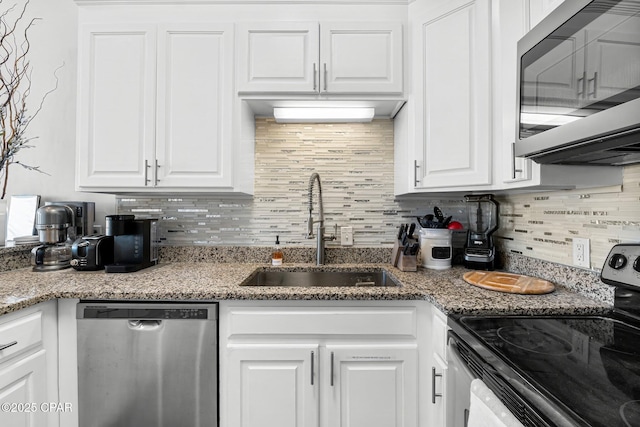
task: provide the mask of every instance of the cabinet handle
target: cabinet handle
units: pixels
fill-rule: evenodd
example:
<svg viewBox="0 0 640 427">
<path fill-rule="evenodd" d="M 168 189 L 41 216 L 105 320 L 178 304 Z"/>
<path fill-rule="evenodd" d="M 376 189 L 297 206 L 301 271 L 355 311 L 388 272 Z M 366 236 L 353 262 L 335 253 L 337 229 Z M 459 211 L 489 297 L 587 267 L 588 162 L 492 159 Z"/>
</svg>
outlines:
<svg viewBox="0 0 640 427">
<path fill-rule="evenodd" d="M 314 383 L 314 353 L 315 352 L 311 351 L 311 384 L 313 387 Z"/>
<path fill-rule="evenodd" d="M 524 171 L 521 169 L 517 169 L 516 166 L 515 144 L 515 142 L 511 144 L 511 148 L 512 166 L 512 179 L 516 179 L 516 175 L 517 173 L 521 173 Z"/>
<path fill-rule="evenodd" d="M 327 65 L 325 62 L 323 65 L 324 71 L 323 69 L 324 87 L 324 88 L 325 93 L 328 89 L 327 77 L 328 75 L 327 69 Z"/>
<path fill-rule="evenodd" d="M 432 403 L 435 404 L 436 402 L 436 398 L 438 397 L 442 397 L 442 393 L 436 393 L 436 378 L 438 377 L 442 377 L 442 374 L 437 374 L 436 372 L 436 368 L 432 366 Z"/>
<path fill-rule="evenodd" d="M 578 78 L 576 84 L 577 82 L 577 99 L 584 98 L 586 90 L 586 72 L 583 72 L 583 73 L 582 77 Z"/>
<path fill-rule="evenodd" d="M 154 182 L 154 186 L 157 186 L 159 181 L 158 176 L 158 172 L 159 166 L 157 158 L 155 161 L 155 167 Z"/>
<path fill-rule="evenodd" d="M 593 91 L 587 93 L 587 98 L 591 96 L 593 96 L 593 98 L 597 98 L 597 86 L 598 72 L 594 72 L 594 75 L 592 79 L 588 79 L 589 84 L 590 83 L 593 82 Z"/>
<path fill-rule="evenodd" d="M 0 345 L 0 351 L 4 350 L 8 348 L 18 344 L 18 342 L 17 341 L 13 341 L 7 344 Z"/>
<path fill-rule="evenodd" d="M 417 160 L 414 160 L 414 187 L 418 187 L 419 183 L 418 176 L 418 170 L 420 167 Z"/>
<path fill-rule="evenodd" d="M 150 168 L 150 166 L 147 160 L 145 158 L 144 167 L 144 185 L 147 186 L 150 181 L 148 178 L 148 168 Z"/>
<path fill-rule="evenodd" d="M 330 357 L 330 386 L 334 387 L 334 352 L 331 352 Z"/>
<path fill-rule="evenodd" d="M 317 89 L 317 65 L 314 61 L 313 66 L 313 91 L 316 91 Z"/>
</svg>

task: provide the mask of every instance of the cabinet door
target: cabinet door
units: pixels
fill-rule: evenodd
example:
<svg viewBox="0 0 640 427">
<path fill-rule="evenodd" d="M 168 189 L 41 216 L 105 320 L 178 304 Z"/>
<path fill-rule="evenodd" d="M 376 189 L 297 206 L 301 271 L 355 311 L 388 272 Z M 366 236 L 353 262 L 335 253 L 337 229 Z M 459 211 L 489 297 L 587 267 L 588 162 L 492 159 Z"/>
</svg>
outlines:
<svg viewBox="0 0 640 427">
<path fill-rule="evenodd" d="M 147 183 L 147 165 L 155 159 L 154 146 L 156 77 L 155 27 L 146 24 L 81 25 L 79 36 L 79 55 L 78 118 L 76 184 L 79 189 L 97 187 L 144 187 Z"/>
<path fill-rule="evenodd" d="M 398 23 L 342 23 L 322 23 L 320 36 L 321 92 L 334 93 L 401 93 L 403 80 L 403 65 L 402 26 Z"/>
<path fill-rule="evenodd" d="M 228 358 L 227 374 L 228 380 L 226 391 L 228 402 L 226 425 L 237 427 L 313 427 L 319 425 L 318 372 L 318 346 L 313 344 L 249 345 L 228 345 L 226 350 Z"/>
<path fill-rule="evenodd" d="M 457 0 L 445 2 L 426 11 L 419 29 L 419 57 L 415 58 L 420 67 L 421 103 L 421 119 L 417 121 L 424 127 L 418 127 L 420 146 L 422 150 L 418 187 L 425 188 L 480 185 L 489 184 L 491 180 L 490 107 L 490 9 L 489 0 Z"/>
<path fill-rule="evenodd" d="M 239 92 L 277 92 L 300 93 L 317 93 L 318 89 L 319 55 L 319 31 L 317 22 L 292 22 L 270 23 L 265 22 L 238 25 L 238 72 L 237 83 Z"/>
<path fill-rule="evenodd" d="M 400 346 L 368 345 L 336 345 L 326 345 L 326 350 L 323 354 L 322 370 L 323 392 L 322 427 L 417 427 L 417 348 L 413 345 Z"/>
<path fill-rule="evenodd" d="M 47 418 L 50 413 L 42 405 L 48 403 L 47 394 L 46 369 L 46 353 L 43 349 L 35 353 L 17 360 L 13 363 L 5 365 L 0 369 L 0 401 L 3 405 L 3 409 L 0 413 L 0 425 L 14 427 L 44 427 L 48 425 Z M 4 410 L 7 405 L 9 410 Z"/>
<path fill-rule="evenodd" d="M 230 83 L 233 79 L 233 27 L 229 24 L 208 25 L 172 25 L 159 27 L 158 54 L 158 102 L 157 115 L 158 119 L 156 144 L 155 187 L 231 187 L 231 154 L 233 90 Z"/>
</svg>

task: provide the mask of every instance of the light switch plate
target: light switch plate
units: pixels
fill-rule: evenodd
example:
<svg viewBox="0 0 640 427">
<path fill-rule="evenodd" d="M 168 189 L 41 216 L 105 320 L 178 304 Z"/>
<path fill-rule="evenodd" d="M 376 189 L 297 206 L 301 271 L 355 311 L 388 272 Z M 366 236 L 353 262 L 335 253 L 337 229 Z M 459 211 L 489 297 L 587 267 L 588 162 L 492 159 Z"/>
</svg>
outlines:
<svg viewBox="0 0 640 427">
<path fill-rule="evenodd" d="M 344 246 L 353 246 L 353 227 L 347 226 L 349 227 L 341 227 L 340 235 L 341 237 L 341 245 Z"/>
</svg>

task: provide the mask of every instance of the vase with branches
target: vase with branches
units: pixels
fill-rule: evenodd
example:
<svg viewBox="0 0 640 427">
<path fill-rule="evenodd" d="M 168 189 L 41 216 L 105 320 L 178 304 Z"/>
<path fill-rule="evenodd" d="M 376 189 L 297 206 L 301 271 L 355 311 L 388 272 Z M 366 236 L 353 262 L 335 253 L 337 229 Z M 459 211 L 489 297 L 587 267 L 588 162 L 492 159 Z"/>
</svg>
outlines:
<svg viewBox="0 0 640 427">
<path fill-rule="evenodd" d="M 27 100 L 31 91 L 31 77 L 32 69 L 28 56 L 31 47 L 28 35 L 29 31 L 40 18 L 27 19 L 26 12 L 30 1 L 27 0 L 22 8 L 18 8 L 17 4 L 12 5 L 0 13 L 0 184 L 0 200 L 6 196 L 9 173 L 9 169 L 12 164 L 18 165 L 29 170 L 45 173 L 40 167 L 26 164 L 16 159 L 16 155 L 23 149 L 33 147 L 32 142 L 38 137 L 27 137 L 26 131 L 32 121 L 41 110 L 48 95 L 57 88 L 58 80 L 56 73 L 61 67 L 54 71 L 55 87 L 44 94 L 35 111 L 31 114 L 27 109 Z M 0 9 L 4 1 L 0 0 Z"/>
</svg>

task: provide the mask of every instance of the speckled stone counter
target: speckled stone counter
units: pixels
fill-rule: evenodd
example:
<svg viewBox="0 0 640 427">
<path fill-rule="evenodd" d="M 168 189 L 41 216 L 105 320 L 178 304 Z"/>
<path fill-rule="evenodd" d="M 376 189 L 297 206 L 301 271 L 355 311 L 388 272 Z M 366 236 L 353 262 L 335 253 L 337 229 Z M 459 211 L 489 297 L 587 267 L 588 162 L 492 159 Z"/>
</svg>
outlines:
<svg viewBox="0 0 640 427">
<path fill-rule="evenodd" d="M 347 269 L 368 270 L 382 268 L 400 283 L 400 287 L 250 287 L 241 285 L 255 270 L 272 268 L 266 264 L 244 263 L 173 262 L 161 264 L 135 273 L 121 274 L 107 274 L 103 272 L 80 272 L 70 269 L 36 274 L 29 267 L 0 274 L 0 315 L 44 301 L 57 298 L 102 299 L 109 300 L 327 300 L 427 300 L 448 314 L 595 314 L 607 312 L 611 308 L 610 304 L 589 298 L 560 285 L 555 292 L 545 295 L 515 295 L 481 289 L 470 285 L 461 279 L 466 269 L 458 267 L 443 271 L 423 270 L 416 272 L 403 272 L 387 264 L 336 264 L 316 267 L 312 264 L 286 264 L 287 269 L 317 268 L 330 271 Z"/>
</svg>

